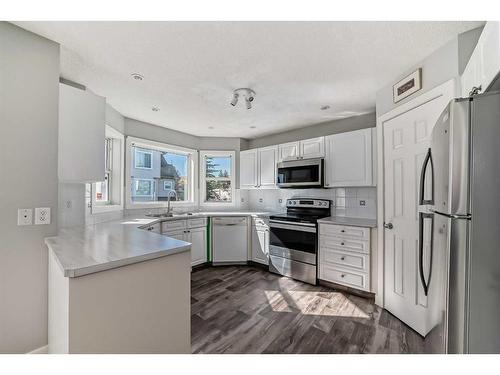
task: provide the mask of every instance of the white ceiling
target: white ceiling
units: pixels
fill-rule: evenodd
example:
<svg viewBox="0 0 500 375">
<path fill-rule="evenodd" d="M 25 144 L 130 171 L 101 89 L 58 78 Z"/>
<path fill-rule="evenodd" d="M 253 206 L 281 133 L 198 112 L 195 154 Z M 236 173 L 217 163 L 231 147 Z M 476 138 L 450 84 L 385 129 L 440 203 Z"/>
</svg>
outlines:
<svg viewBox="0 0 500 375">
<path fill-rule="evenodd" d="M 16 22 L 22 27 L 58 42 L 63 46 L 61 54 L 61 75 L 83 84 L 100 95 L 105 96 L 110 104 L 125 116 L 199 136 L 218 136 L 252 138 L 325 121 L 375 111 L 375 93 L 404 71 L 462 32 L 480 26 L 483 22 Z M 250 87 L 257 93 L 252 110 L 247 110 L 242 102 L 236 107 L 230 106 L 233 88 Z M 131 73 L 139 73 L 145 77 L 143 81 L 132 80 Z M 329 105 L 330 109 L 321 112 L 320 106 Z M 153 105 L 161 109 L 158 113 L 151 111 Z"/>
</svg>

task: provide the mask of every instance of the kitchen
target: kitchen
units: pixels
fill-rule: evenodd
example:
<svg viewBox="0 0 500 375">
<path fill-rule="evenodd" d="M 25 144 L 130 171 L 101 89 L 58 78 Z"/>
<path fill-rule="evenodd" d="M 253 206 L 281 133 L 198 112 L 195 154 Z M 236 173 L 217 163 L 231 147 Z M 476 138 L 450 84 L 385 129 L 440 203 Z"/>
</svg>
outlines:
<svg viewBox="0 0 500 375">
<path fill-rule="evenodd" d="M 494 229 L 498 178 L 498 94 L 500 66 L 500 23 L 495 21 L 411 22 L 143 22 L 1 21 L 0 26 L 1 51 L 7 63 L 0 70 L 9 95 L 2 95 L 2 112 L 3 166 L 14 154 L 23 168 L 4 168 L 7 179 L 30 178 L 9 201 L 2 189 L 3 222 L 2 277 L 13 288 L 3 289 L 1 353 L 101 354 L 346 354 L 499 353 L 497 255 L 492 249 L 499 236 Z M 399 61 L 386 53 L 367 64 L 372 52 L 351 47 L 345 40 L 350 33 L 360 39 L 356 45 L 400 53 Z M 30 278 L 22 279 L 18 268 L 30 269 Z M 357 82 L 341 86 L 344 73 Z M 399 35 L 388 44 L 381 35 Z"/>
</svg>

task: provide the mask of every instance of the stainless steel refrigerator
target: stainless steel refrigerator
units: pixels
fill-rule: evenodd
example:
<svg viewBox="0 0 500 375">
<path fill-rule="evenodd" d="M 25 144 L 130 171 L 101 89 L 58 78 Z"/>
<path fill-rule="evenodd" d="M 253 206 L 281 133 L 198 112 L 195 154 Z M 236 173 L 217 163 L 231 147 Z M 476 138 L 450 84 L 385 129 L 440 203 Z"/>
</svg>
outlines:
<svg viewBox="0 0 500 375">
<path fill-rule="evenodd" d="M 428 352 L 467 353 L 500 353 L 500 93 L 477 95 L 473 98 L 453 100 L 441 115 L 433 130 L 431 144 L 421 170 L 419 191 L 419 279 L 429 300 L 430 314 L 435 316 L 436 325 L 426 338 L 426 347 Z"/>
</svg>

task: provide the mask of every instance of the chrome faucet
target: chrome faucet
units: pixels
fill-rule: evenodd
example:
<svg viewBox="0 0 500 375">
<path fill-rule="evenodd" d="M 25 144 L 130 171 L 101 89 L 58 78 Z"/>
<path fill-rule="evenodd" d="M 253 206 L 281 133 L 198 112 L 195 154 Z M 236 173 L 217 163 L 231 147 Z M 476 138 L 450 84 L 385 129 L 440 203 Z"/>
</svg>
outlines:
<svg viewBox="0 0 500 375">
<path fill-rule="evenodd" d="M 170 190 L 168 194 L 167 195 L 168 198 L 167 211 L 166 215 L 170 217 L 170 216 L 174 216 L 173 215 L 171 212 L 171 206 L 170 204 L 172 193 L 175 195 L 176 201 L 177 199 L 177 194 L 175 190 Z"/>
</svg>

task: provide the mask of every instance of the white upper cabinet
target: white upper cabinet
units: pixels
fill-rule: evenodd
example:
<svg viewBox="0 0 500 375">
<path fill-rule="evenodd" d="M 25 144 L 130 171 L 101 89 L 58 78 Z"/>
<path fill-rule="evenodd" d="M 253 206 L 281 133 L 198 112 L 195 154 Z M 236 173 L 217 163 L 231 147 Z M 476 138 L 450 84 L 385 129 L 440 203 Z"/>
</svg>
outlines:
<svg viewBox="0 0 500 375">
<path fill-rule="evenodd" d="M 299 159 L 300 148 L 299 142 L 289 142 L 291 143 L 280 144 L 279 147 L 279 159 L 280 161 L 289 160 L 294 160 Z"/>
<path fill-rule="evenodd" d="M 315 138 L 282 144 L 279 145 L 279 161 L 295 160 L 302 159 L 315 158 L 324 157 L 324 137 Z"/>
<path fill-rule="evenodd" d="M 336 134 L 325 137 L 325 187 L 332 187 L 369 186 L 374 186 L 373 165 L 374 160 L 373 155 L 374 148 L 373 141 L 375 137 L 374 128 L 369 128 L 356 131 Z"/>
<path fill-rule="evenodd" d="M 276 188 L 276 166 L 278 154 L 278 146 L 271 146 L 262 148 L 243 151 L 240 154 L 240 189 L 266 188 Z"/>
<path fill-rule="evenodd" d="M 58 172 L 59 181 L 74 183 L 103 181 L 105 176 L 105 98 L 96 95 L 88 91 L 75 88 L 64 84 L 60 84 L 59 97 Z"/>
<path fill-rule="evenodd" d="M 258 187 L 258 175 L 257 177 L 258 164 L 257 163 L 258 153 L 257 149 L 248 150 L 240 152 L 240 189 L 249 189 Z"/>
<path fill-rule="evenodd" d="M 481 34 L 477 44 L 463 73 L 461 77 L 462 97 L 467 97 L 474 87 L 481 87 L 481 94 L 488 88 L 500 71 L 500 23 L 496 21 L 488 21 Z"/>
<path fill-rule="evenodd" d="M 300 155 L 301 159 L 314 158 L 320 158 L 325 156 L 324 147 L 324 137 L 319 137 L 317 138 L 309 139 L 300 141 Z"/>
<path fill-rule="evenodd" d="M 276 166 L 278 154 L 278 147 L 276 146 L 267 147 L 258 149 L 258 166 L 259 164 L 258 173 L 258 187 L 263 188 L 276 188 Z"/>
</svg>

